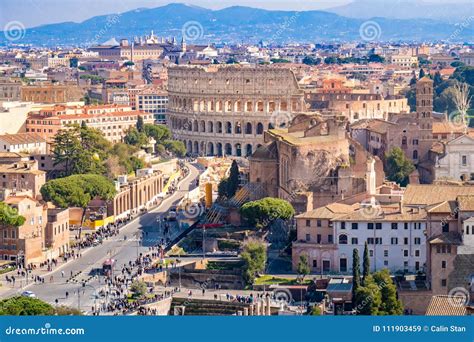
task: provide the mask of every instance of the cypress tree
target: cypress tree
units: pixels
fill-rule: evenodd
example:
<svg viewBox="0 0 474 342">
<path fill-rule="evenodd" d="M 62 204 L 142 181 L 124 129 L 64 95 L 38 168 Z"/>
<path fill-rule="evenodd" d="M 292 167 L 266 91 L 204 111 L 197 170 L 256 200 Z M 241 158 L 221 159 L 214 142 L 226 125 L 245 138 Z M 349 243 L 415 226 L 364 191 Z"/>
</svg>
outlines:
<svg viewBox="0 0 474 342">
<path fill-rule="evenodd" d="M 358 289 L 360 286 L 360 260 L 358 250 L 357 248 L 354 248 L 353 251 L 352 276 L 353 274 L 352 287 L 352 301 L 354 308 L 356 305 L 356 293 Z"/>
<path fill-rule="evenodd" d="M 419 74 L 419 79 L 423 78 L 425 75 L 425 73 L 423 69 L 421 67 Z"/>
<path fill-rule="evenodd" d="M 137 120 L 136 127 L 138 131 L 138 132 L 142 133 L 144 130 L 144 121 L 142 116 L 138 116 Z"/>
<path fill-rule="evenodd" d="M 230 174 L 228 179 L 227 188 L 227 197 L 230 198 L 234 196 L 237 191 L 239 184 L 239 169 L 236 161 L 234 160 L 232 163 L 230 170 Z"/>
<path fill-rule="evenodd" d="M 370 262 L 368 250 L 368 245 L 366 241 L 365 243 L 363 257 L 363 271 L 362 280 L 362 284 L 363 286 L 366 278 L 370 273 Z"/>
</svg>

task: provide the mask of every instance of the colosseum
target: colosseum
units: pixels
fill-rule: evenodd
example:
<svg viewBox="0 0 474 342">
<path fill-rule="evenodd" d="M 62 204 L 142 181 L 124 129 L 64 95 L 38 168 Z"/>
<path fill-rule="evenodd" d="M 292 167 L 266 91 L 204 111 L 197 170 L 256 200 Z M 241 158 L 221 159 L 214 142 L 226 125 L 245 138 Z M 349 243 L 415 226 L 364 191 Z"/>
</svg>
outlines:
<svg viewBox="0 0 474 342">
<path fill-rule="evenodd" d="M 294 74 L 289 69 L 266 66 L 251 67 L 247 66 L 211 66 L 206 68 L 199 66 L 173 66 L 168 71 L 168 89 L 169 93 L 168 124 L 175 138 L 183 141 L 189 154 L 213 156 L 248 156 L 263 143 L 263 131 L 288 122 L 298 112 L 305 111 L 304 92 L 299 87 Z"/>
</svg>

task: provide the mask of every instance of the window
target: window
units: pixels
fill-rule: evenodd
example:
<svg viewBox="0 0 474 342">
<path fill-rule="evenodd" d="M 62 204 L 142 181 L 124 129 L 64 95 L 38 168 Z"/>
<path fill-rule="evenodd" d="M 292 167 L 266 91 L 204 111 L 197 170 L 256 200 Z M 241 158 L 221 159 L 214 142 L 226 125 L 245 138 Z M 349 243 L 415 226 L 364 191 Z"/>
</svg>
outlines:
<svg viewBox="0 0 474 342">
<path fill-rule="evenodd" d="M 313 268 L 317 268 L 317 260 L 315 259 L 314 258 L 312 262 Z"/>
<path fill-rule="evenodd" d="M 388 266 L 388 260 L 384 260 L 384 266 Z"/>
<path fill-rule="evenodd" d="M 317 220 L 317 227 L 321 227 L 322 225 L 321 220 Z"/>
<path fill-rule="evenodd" d="M 377 230 L 381 230 L 382 228 L 382 223 L 376 223 L 376 228 Z"/>
<path fill-rule="evenodd" d="M 306 220 L 306 227 L 310 227 L 311 223 L 310 225 L 310 220 Z"/>
<path fill-rule="evenodd" d="M 352 229 L 354 230 L 358 229 L 358 223 L 354 222 L 353 224 L 352 222 Z"/>
<path fill-rule="evenodd" d="M 393 245 L 397 245 L 398 243 L 398 238 L 394 237 L 392 237 L 391 240 L 391 244 Z"/>
<path fill-rule="evenodd" d="M 333 243 L 333 236 L 334 235 L 330 234 L 328 236 L 328 243 Z"/>
<path fill-rule="evenodd" d="M 357 245 L 358 243 L 358 238 L 351 238 L 351 244 L 353 245 Z"/>
<path fill-rule="evenodd" d="M 388 250 L 384 250 L 384 257 L 388 257 L 389 253 L 389 251 Z"/>
<path fill-rule="evenodd" d="M 382 238 L 381 237 L 377 237 L 376 239 L 375 237 L 375 244 L 382 244 Z"/>
<path fill-rule="evenodd" d="M 347 235 L 343 234 L 342 233 L 339 237 L 339 244 L 347 244 L 348 240 L 347 242 Z"/>
<path fill-rule="evenodd" d="M 396 223 L 391 223 L 391 229 L 395 229 L 394 230 L 398 229 L 398 224 Z"/>
<path fill-rule="evenodd" d="M 415 250 L 415 257 L 419 257 L 420 255 L 420 250 L 416 249 L 418 250 Z"/>
<path fill-rule="evenodd" d="M 442 287 L 446 287 L 447 285 L 447 280 L 445 279 L 441 279 L 441 285 Z"/>
<path fill-rule="evenodd" d="M 346 222 L 341 222 L 341 229 L 345 229 L 345 225 L 346 227 L 345 223 Z"/>
<path fill-rule="evenodd" d="M 374 238 L 367 238 L 367 244 L 372 245 L 374 244 Z"/>
<path fill-rule="evenodd" d="M 416 245 L 420 245 L 421 243 L 421 238 L 417 237 L 415 237 L 414 240 L 414 244 Z"/>
<path fill-rule="evenodd" d="M 368 229 L 373 230 L 374 228 L 374 224 L 372 223 L 368 223 L 367 226 Z"/>
<path fill-rule="evenodd" d="M 404 245 L 408 245 L 408 239 L 406 236 L 404 239 Z"/>
<path fill-rule="evenodd" d="M 321 234 L 317 234 L 317 242 L 318 244 L 321 243 Z"/>
<path fill-rule="evenodd" d="M 404 225 L 404 229 L 407 230 L 408 228 L 408 222 L 405 222 Z"/>
<path fill-rule="evenodd" d="M 372 257 L 373 257 L 374 253 L 374 251 L 373 250 L 369 250 L 369 256 Z"/>
<path fill-rule="evenodd" d="M 309 242 L 310 240 L 310 234 L 306 234 L 306 241 Z"/>
<path fill-rule="evenodd" d="M 449 222 L 442 222 L 442 232 L 445 233 L 449 232 Z"/>
<path fill-rule="evenodd" d="M 445 269 L 446 267 L 446 262 L 444 259 L 441 263 L 441 268 Z"/>
<path fill-rule="evenodd" d="M 409 256 L 408 250 L 404 250 L 404 257 L 408 257 L 408 254 Z"/>
<path fill-rule="evenodd" d="M 462 161 L 461 160 L 462 166 L 467 166 L 467 157 L 466 155 L 462 155 L 461 157 Z"/>
</svg>

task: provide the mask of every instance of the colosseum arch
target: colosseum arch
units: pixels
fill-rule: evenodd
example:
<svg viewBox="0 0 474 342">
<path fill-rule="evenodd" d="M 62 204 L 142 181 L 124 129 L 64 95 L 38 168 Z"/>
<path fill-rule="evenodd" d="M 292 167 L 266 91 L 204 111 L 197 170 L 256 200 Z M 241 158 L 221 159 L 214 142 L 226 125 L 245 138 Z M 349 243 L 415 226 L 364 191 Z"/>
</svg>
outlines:
<svg viewBox="0 0 474 342">
<path fill-rule="evenodd" d="M 241 123 L 242 122 L 238 121 L 234 123 L 235 127 L 235 134 L 242 134 L 242 130 Z"/>
<path fill-rule="evenodd" d="M 205 122 L 206 121 L 202 120 L 200 122 L 200 132 L 206 132 L 206 127 Z"/>
<path fill-rule="evenodd" d="M 192 141 L 188 141 L 187 151 L 188 153 L 192 153 L 193 151 L 193 146 Z"/>
<path fill-rule="evenodd" d="M 232 145 L 230 143 L 226 143 L 225 146 L 225 155 L 230 156 L 232 155 Z"/>
<path fill-rule="evenodd" d="M 251 144 L 247 144 L 245 150 L 245 156 L 247 156 L 247 157 L 252 155 L 253 151 L 252 150 L 252 146 Z"/>
<path fill-rule="evenodd" d="M 223 152 L 222 143 L 217 143 L 216 146 L 216 152 L 217 156 L 221 157 L 222 155 L 223 157 Z"/>
<path fill-rule="evenodd" d="M 199 154 L 199 144 L 196 140 L 194 143 L 194 147 L 193 152 L 195 154 Z"/>
<path fill-rule="evenodd" d="M 223 105 L 221 104 L 224 103 L 220 100 L 216 102 L 216 112 L 222 112 Z"/>
<path fill-rule="evenodd" d="M 260 121 L 257 125 L 256 134 L 259 135 L 263 134 L 263 129 L 264 131 L 263 125 Z"/>
<path fill-rule="evenodd" d="M 212 121 L 208 121 L 207 126 L 207 132 L 209 133 L 213 133 L 214 129 L 214 125 Z"/>
<path fill-rule="evenodd" d="M 232 123 L 228 121 L 226 123 L 225 129 L 225 133 L 228 134 L 232 134 Z"/>
<path fill-rule="evenodd" d="M 248 123 L 247 121 L 245 129 L 245 134 L 252 134 L 252 125 L 249 121 Z"/>
<path fill-rule="evenodd" d="M 198 132 L 198 121 L 196 120 L 194 120 L 193 125 L 193 130 L 194 132 Z"/>
<path fill-rule="evenodd" d="M 253 102 L 251 101 L 247 101 L 245 104 L 245 112 L 252 112 L 253 110 Z"/>
<path fill-rule="evenodd" d="M 215 154 L 214 147 L 214 143 L 212 142 L 208 142 L 207 149 L 207 155 L 209 156 L 213 156 Z"/>
<path fill-rule="evenodd" d="M 235 144 L 235 155 L 239 157 L 243 156 L 242 155 L 242 145 L 240 143 L 236 143 L 238 144 Z"/>
<path fill-rule="evenodd" d="M 223 127 L 222 122 L 218 121 L 216 124 L 217 128 L 216 126 L 216 133 L 221 133 L 219 134 L 223 133 Z"/>
<path fill-rule="evenodd" d="M 274 129 L 275 128 L 273 124 L 273 123 L 270 122 L 268 125 L 268 129 L 271 130 L 269 129 Z"/>
<path fill-rule="evenodd" d="M 243 110 L 242 102 L 241 100 L 237 100 L 234 104 L 234 111 L 237 112 L 242 112 Z"/>
<path fill-rule="evenodd" d="M 225 102 L 225 112 L 232 112 L 232 101 L 228 100 L 226 101 Z"/>
</svg>

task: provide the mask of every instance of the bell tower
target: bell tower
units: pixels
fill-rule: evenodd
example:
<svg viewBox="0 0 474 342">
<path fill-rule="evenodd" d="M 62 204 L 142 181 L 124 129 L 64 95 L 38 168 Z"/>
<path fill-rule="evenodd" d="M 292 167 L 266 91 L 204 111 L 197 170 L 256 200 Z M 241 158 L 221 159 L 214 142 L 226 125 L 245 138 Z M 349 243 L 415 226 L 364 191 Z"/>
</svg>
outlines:
<svg viewBox="0 0 474 342">
<path fill-rule="evenodd" d="M 416 84 L 416 110 L 418 118 L 431 118 L 433 111 L 433 80 L 427 77 L 422 77 Z"/>
</svg>

